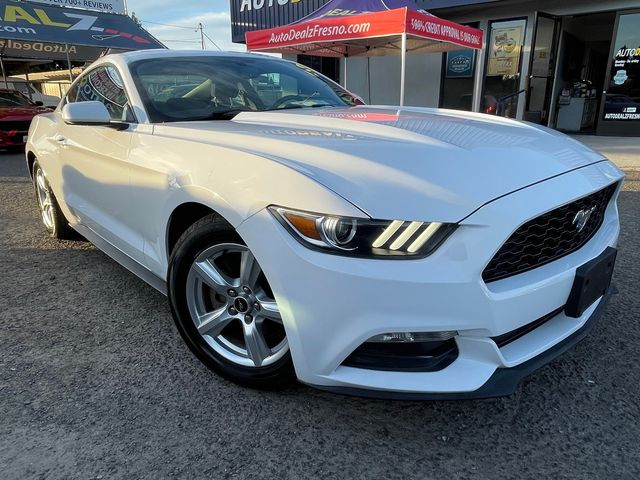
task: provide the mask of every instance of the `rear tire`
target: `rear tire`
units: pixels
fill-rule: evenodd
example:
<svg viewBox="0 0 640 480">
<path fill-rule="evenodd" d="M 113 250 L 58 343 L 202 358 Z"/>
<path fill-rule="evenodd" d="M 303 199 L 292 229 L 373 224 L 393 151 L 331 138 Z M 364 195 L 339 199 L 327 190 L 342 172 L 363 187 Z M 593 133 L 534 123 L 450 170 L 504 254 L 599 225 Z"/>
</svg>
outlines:
<svg viewBox="0 0 640 480">
<path fill-rule="evenodd" d="M 36 160 L 33 166 L 33 178 L 34 186 L 43 224 L 49 235 L 53 238 L 64 240 L 72 240 L 77 238 L 77 234 L 70 226 L 68 222 L 60 208 L 56 198 L 52 191 L 50 186 L 42 169 Z"/>
<path fill-rule="evenodd" d="M 225 378 L 243 386 L 262 389 L 283 388 L 296 378 L 280 312 L 267 281 L 252 253 L 233 229 L 217 216 L 212 214 L 205 217 L 194 224 L 181 236 L 171 256 L 168 274 L 168 290 L 170 305 L 178 331 L 194 354 L 208 367 Z"/>
</svg>

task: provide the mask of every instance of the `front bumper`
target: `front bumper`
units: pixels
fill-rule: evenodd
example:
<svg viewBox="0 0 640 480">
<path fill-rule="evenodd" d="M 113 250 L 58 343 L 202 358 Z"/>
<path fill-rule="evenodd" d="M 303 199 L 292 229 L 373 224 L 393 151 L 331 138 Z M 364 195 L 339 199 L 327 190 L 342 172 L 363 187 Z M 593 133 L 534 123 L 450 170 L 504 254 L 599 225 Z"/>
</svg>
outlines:
<svg viewBox="0 0 640 480">
<path fill-rule="evenodd" d="M 619 225 L 615 198 L 608 207 L 602 227 L 583 248 L 552 263 L 519 275 L 488 284 L 482 282 L 482 272 L 501 245 L 521 224 L 561 205 L 585 196 L 622 178 L 621 172 L 609 162 L 601 162 L 540 183 L 489 203 L 461 222 L 460 227 L 434 254 L 424 260 L 392 261 L 346 258 L 309 250 L 301 245 L 266 211 L 260 212 L 243 223 L 238 230 L 256 256 L 269 280 L 282 314 L 297 375 L 301 382 L 326 390 L 387 398 L 464 398 L 510 394 L 521 378 L 550 359 L 566 343 L 568 349 L 575 341 L 569 340 L 580 334 L 605 302 L 601 298 L 578 318 L 570 318 L 561 313 L 526 335 L 501 348 L 491 339 L 517 329 L 547 315 L 566 304 L 577 268 L 617 244 Z M 345 359 L 371 337 L 390 332 L 437 332 L 457 331 L 458 358 L 444 369 L 430 372 L 379 371 L 344 366 Z"/>
<path fill-rule="evenodd" d="M 0 148 L 5 147 L 18 147 L 26 145 L 26 141 L 28 133 L 29 132 L 20 128 L 13 128 L 9 126 L 0 125 Z"/>
<path fill-rule="evenodd" d="M 346 395 L 370 398 L 413 401 L 418 400 L 459 400 L 480 399 L 507 396 L 515 392 L 521 381 L 556 358 L 569 350 L 587 336 L 601 317 L 610 298 L 616 292 L 613 286 L 600 301 L 590 317 L 582 327 L 564 340 L 530 360 L 510 368 L 499 368 L 495 372 L 483 386 L 477 390 L 470 392 L 446 393 L 418 393 L 372 390 L 334 386 L 316 386 L 316 388 L 334 393 Z"/>
</svg>

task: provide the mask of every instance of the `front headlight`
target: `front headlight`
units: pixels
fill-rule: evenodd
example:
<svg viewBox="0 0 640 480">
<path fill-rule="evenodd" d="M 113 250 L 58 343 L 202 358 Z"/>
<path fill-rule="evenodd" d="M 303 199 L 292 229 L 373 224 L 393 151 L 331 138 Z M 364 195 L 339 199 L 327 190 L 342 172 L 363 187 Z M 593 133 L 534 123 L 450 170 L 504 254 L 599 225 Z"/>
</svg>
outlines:
<svg viewBox="0 0 640 480">
<path fill-rule="evenodd" d="M 457 225 L 432 222 L 416 222 L 396 220 L 390 221 L 364 219 L 312 213 L 272 206 L 268 208 L 274 216 L 296 239 L 309 248 L 318 249 L 332 253 L 350 256 L 398 258 L 420 258 L 430 255 L 455 229 Z"/>
</svg>

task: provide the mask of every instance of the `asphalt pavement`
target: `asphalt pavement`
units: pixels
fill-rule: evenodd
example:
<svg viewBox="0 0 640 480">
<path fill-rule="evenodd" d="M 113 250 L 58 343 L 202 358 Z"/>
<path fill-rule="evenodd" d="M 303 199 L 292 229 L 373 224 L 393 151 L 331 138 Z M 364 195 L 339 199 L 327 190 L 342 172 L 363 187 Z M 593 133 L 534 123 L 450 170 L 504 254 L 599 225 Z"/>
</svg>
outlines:
<svg viewBox="0 0 640 480">
<path fill-rule="evenodd" d="M 640 170 L 631 169 L 619 202 L 623 227 L 615 281 L 620 293 L 612 299 L 601 322 L 582 343 L 530 377 L 512 397 L 491 400 L 446 402 L 404 402 L 376 401 L 332 395 L 298 385 L 282 392 L 261 392 L 245 389 L 218 378 L 196 360 L 178 336 L 165 298 L 86 242 L 60 242 L 49 239 L 41 226 L 32 188 L 21 156 L 0 153 L 0 477 L 4 479 L 228 479 L 254 478 L 277 479 L 636 479 L 640 477 L 640 303 L 637 296 L 640 283 Z"/>
</svg>

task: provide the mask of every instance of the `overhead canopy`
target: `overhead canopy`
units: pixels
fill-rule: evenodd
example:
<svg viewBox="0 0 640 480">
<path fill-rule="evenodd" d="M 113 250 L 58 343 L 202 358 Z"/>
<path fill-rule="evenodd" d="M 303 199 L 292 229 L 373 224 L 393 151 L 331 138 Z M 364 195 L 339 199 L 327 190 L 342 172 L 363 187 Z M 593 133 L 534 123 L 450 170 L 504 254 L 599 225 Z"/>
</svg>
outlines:
<svg viewBox="0 0 640 480">
<path fill-rule="evenodd" d="M 400 54 L 404 51 L 428 53 L 466 48 L 481 49 L 483 44 L 483 31 L 433 16 L 425 11 L 417 10 L 414 2 L 410 0 L 332 0 L 313 13 L 297 22 L 286 26 L 247 32 L 246 41 L 248 50 L 265 52 L 340 57 Z M 406 51 L 401 47 L 406 41 Z"/>
<path fill-rule="evenodd" d="M 15 41 L 12 45 L 21 44 L 26 57 L 32 56 L 29 51 L 42 51 L 44 44 L 70 45 L 103 49 L 137 50 L 155 48 L 165 48 L 163 45 L 128 16 L 22 2 L 18 3 L 0 0 L 0 39 Z M 4 47 L 9 46 L 10 42 L 4 41 Z M 36 45 L 36 49 L 29 45 Z"/>
<path fill-rule="evenodd" d="M 4 60 L 5 64 L 12 61 L 19 63 L 23 63 L 28 62 L 33 64 L 44 63 L 48 63 L 59 60 L 70 60 L 76 62 L 81 62 L 92 61 L 98 58 L 104 53 L 105 49 L 93 47 L 70 45 L 62 43 L 51 43 L 5 39 L 0 39 L 0 53 Z"/>
</svg>

